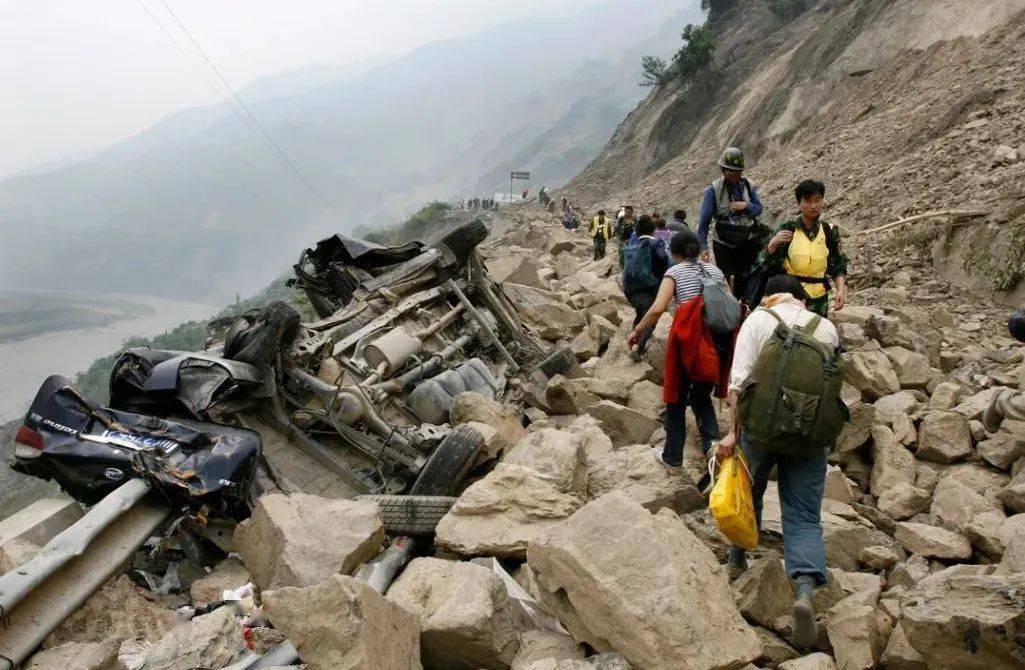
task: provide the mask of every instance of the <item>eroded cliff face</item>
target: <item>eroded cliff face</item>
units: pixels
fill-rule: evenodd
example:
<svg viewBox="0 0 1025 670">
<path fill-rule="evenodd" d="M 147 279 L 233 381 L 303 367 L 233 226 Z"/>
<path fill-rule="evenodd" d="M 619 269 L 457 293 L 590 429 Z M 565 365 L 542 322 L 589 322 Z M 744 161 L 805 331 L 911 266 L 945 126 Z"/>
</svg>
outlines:
<svg viewBox="0 0 1025 670">
<path fill-rule="evenodd" d="M 696 219 L 702 190 L 717 174 L 715 159 L 724 146 L 742 146 L 748 158 L 749 177 L 758 184 L 772 219 L 793 211 L 792 187 L 801 179 L 814 176 L 827 182 L 828 217 L 853 232 L 911 215 L 943 209 L 985 210 L 987 219 L 915 242 L 941 241 L 933 251 L 947 277 L 982 288 L 1010 289 L 1022 273 L 1020 260 L 1025 238 L 1025 82 L 1025 0 L 970 3 L 953 0 L 822 0 L 787 24 L 770 12 L 766 0 L 746 0 L 719 21 L 720 40 L 713 66 L 685 92 L 672 84 L 654 92 L 624 121 L 602 154 L 569 185 L 571 197 L 582 203 L 613 207 L 626 202 L 663 211 L 683 207 Z M 871 273 L 878 258 L 871 239 L 858 244 L 870 252 L 860 268 Z"/>
</svg>

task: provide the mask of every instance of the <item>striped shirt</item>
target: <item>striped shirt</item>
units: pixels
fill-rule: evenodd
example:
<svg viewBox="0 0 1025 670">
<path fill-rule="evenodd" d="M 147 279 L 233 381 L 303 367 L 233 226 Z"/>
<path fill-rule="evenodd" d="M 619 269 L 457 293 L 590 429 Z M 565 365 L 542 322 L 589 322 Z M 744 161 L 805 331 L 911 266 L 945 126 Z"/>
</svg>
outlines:
<svg viewBox="0 0 1025 670">
<path fill-rule="evenodd" d="M 684 261 L 669 268 L 664 276 L 672 279 L 675 284 L 675 296 L 677 305 L 682 304 L 700 295 L 702 289 L 701 278 L 703 269 L 710 279 L 725 283 L 725 278 L 722 272 L 713 264 L 700 261 Z"/>
</svg>

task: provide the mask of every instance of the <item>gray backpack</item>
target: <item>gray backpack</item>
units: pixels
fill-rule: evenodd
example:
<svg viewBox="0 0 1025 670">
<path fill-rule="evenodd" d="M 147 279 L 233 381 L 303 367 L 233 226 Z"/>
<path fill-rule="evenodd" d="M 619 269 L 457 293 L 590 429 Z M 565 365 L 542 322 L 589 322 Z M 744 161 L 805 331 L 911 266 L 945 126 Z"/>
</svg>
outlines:
<svg viewBox="0 0 1025 670">
<path fill-rule="evenodd" d="M 702 265 L 698 262 L 702 287 L 701 293 L 703 301 L 703 320 L 713 334 L 720 335 L 726 335 L 735 331 L 740 325 L 742 314 L 741 303 L 732 295 L 727 286 L 711 277 Z"/>
</svg>

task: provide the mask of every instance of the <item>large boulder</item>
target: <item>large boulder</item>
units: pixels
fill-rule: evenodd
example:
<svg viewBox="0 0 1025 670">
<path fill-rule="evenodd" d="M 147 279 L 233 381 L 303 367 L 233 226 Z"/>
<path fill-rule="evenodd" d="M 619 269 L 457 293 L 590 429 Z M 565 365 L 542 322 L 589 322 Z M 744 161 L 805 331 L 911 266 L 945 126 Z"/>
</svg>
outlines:
<svg viewBox="0 0 1025 670">
<path fill-rule="evenodd" d="M 933 499 L 931 494 L 927 490 L 919 488 L 907 483 L 902 483 L 887 489 L 880 495 L 877 501 L 878 509 L 897 521 L 908 519 L 915 515 L 928 509 Z"/>
<path fill-rule="evenodd" d="M 920 459 L 939 463 L 950 464 L 964 459 L 972 453 L 972 437 L 967 418 L 956 412 L 929 412 L 923 419 L 919 429 L 919 439 L 916 457 Z"/>
<path fill-rule="evenodd" d="M 441 547 L 465 556 L 490 556 L 523 558 L 529 541 L 571 515 L 585 502 L 587 481 L 587 454 L 580 439 L 571 433 L 550 429 L 545 429 L 529 435 L 518 443 L 490 473 L 467 488 L 438 525 L 436 531 L 436 543 Z"/>
<path fill-rule="evenodd" d="M 1009 482 L 998 491 L 997 495 L 1002 504 L 1013 512 L 1025 512 L 1025 468 L 1022 468 Z"/>
<path fill-rule="evenodd" d="M 233 608 L 222 607 L 212 612 L 199 616 L 172 629 L 146 654 L 143 670 L 193 670 L 197 668 L 222 668 L 241 659 L 248 652 L 242 628 L 236 620 Z"/>
<path fill-rule="evenodd" d="M 1025 573 L 1025 514 L 1018 514 L 1006 519 L 1002 524 L 999 531 L 999 540 L 1004 549 L 997 572 L 1002 574 Z"/>
<path fill-rule="evenodd" d="M 900 623 L 894 627 L 880 660 L 887 670 L 928 670 L 925 660 L 911 645 Z"/>
<path fill-rule="evenodd" d="M 828 611 L 827 635 L 834 652 L 838 667 L 844 670 L 871 670 L 876 668 L 890 636 L 893 624 L 892 619 L 881 609 L 876 608 L 874 603 L 866 603 L 863 594 L 855 593 L 836 604 Z"/>
<path fill-rule="evenodd" d="M 865 397 L 873 401 L 882 397 L 899 391 L 901 387 L 895 370 L 886 354 L 877 350 L 865 350 L 844 354 L 846 362 L 845 371 L 845 380 L 863 392 Z"/>
<path fill-rule="evenodd" d="M 957 560 L 964 560 L 971 557 L 971 546 L 968 540 L 964 536 L 946 529 L 921 523 L 909 522 L 902 522 L 897 524 L 894 537 L 901 546 L 910 553 L 930 558 Z"/>
<path fill-rule="evenodd" d="M 910 485 L 915 485 L 917 472 L 915 457 L 906 447 L 897 440 L 892 430 L 885 426 L 877 425 L 872 430 L 873 445 L 872 450 L 873 462 L 870 479 L 870 489 L 872 494 L 878 497 L 890 489 L 903 484 Z"/>
<path fill-rule="evenodd" d="M 859 449 L 867 442 L 871 435 L 871 431 L 876 422 L 876 408 L 871 404 L 856 402 L 848 407 L 851 414 L 851 420 L 845 424 L 838 438 L 835 450 L 837 454 L 844 454 Z"/>
<path fill-rule="evenodd" d="M 734 583 L 732 588 L 739 609 L 748 620 L 771 629 L 779 618 L 789 614 L 793 605 L 794 593 L 791 582 L 785 571 L 779 554 L 771 551 L 752 564 Z"/>
<path fill-rule="evenodd" d="M 449 670 L 508 669 L 520 646 L 517 612 L 503 582 L 493 571 L 475 564 L 431 558 L 416 558 L 388 590 L 387 598 L 413 614 L 420 623 L 422 661 L 427 668 L 444 668 Z"/>
<path fill-rule="evenodd" d="M 542 283 L 539 277 L 538 267 L 529 256 L 517 255 L 505 255 L 490 259 L 486 263 L 489 276 L 495 281 L 502 283 L 511 283 L 536 288 L 542 288 Z"/>
<path fill-rule="evenodd" d="M 287 587 L 264 593 L 265 613 L 274 627 L 282 632 L 296 647 L 309 670 L 421 670 L 419 640 L 419 624 L 414 616 L 372 589 L 368 584 L 348 576 L 332 575 L 320 584 L 301 588 Z"/>
<path fill-rule="evenodd" d="M 319 583 L 332 574 L 347 574 L 380 551 L 385 535 L 376 503 L 324 498 L 300 493 L 290 495 L 272 494 L 260 497 L 250 519 L 239 524 L 234 533 L 233 546 L 243 559 L 256 584 L 263 590 L 285 586 L 308 586 Z"/>
<path fill-rule="evenodd" d="M 526 432 L 517 413 L 498 402 L 479 393 L 467 392 L 455 396 L 450 413 L 450 422 L 453 426 L 473 422 L 486 424 L 496 430 L 495 439 L 487 443 L 489 457 L 493 458 L 509 449 L 525 436 Z"/>
<path fill-rule="evenodd" d="M 928 357 L 922 354 L 900 347 L 885 347 L 884 352 L 891 362 L 896 372 L 901 388 L 924 389 L 934 380 L 941 376 L 940 371 L 932 367 Z"/>
<path fill-rule="evenodd" d="M 588 388 L 588 381 L 584 378 L 570 379 L 560 375 L 555 375 L 548 381 L 545 391 L 545 397 L 547 405 L 554 414 L 585 414 L 602 400 L 592 392 Z"/>
<path fill-rule="evenodd" d="M 787 661 L 778 665 L 778 670 L 837 670 L 837 665 L 832 657 L 822 652 L 816 652 L 809 655 Z"/>
<path fill-rule="evenodd" d="M 251 577 L 248 571 L 238 559 L 229 557 L 217 564 L 210 573 L 194 581 L 190 586 L 190 596 L 193 604 L 221 602 L 224 591 L 238 589 L 251 581 Z"/>
<path fill-rule="evenodd" d="M 603 430 L 612 440 L 615 447 L 638 444 L 648 444 L 652 435 L 662 424 L 653 416 L 607 400 L 602 401 L 591 407 L 588 413 L 598 420 Z"/>
<path fill-rule="evenodd" d="M 162 605 L 153 594 L 138 587 L 125 575 L 107 584 L 93 595 L 44 640 L 43 648 L 49 648 L 69 642 L 86 643 L 101 642 L 111 637 L 141 639 L 151 643 L 160 640 L 172 627 L 175 621 L 174 613 Z"/>
<path fill-rule="evenodd" d="M 955 476 L 942 477 L 934 490 L 930 512 L 931 514 L 947 528 L 956 532 L 964 532 L 972 521 L 979 515 L 988 512 L 1003 513 L 999 506 L 976 491 Z"/>
<path fill-rule="evenodd" d="M 1020 670 L 1025 658 L 1025 642 L 1021 637 L 1025 619 L 1025 574 L 1005 575 L 965 575 L 947 570 L 925 579 L 901 598 L 901 625 L 911 645 L 924 659 L 929 670 Z"/>
<path fill-rule="evenodd" d="M 535 572 L 544 605 L 564 623 L 574 637 L 601 651 L 617 650 L 635 667 L 650 670 L 706 670 L 738 667 L 758 657 L 761 650 L 758 637 L 745 622 L 733 602 L 724 570 L 705 546 L 674 513 L 665 510 L 653 515 L 622 493 L 613 492 L 587 504 L 561 526 L 530 544 L 527 560 Z"/>
<path fill-rule="evenodd" d="M 22 670 L 126 670 L 125 666 L 118 661 L 118 652 L 121 640 L 115 636 L 99 642 L 87 643 L 70 642 L 38 652 L 29 658 L 22 667 Z"/>
<path fill-rule="evenodd" d="M 676 473 L 671 473 L 653 457 L 650 446 L 637 445 L 619 449 L 589 460 L 587 483 L 588 499 L 594 499 L 612 491 L 620 491 L 654 513 L 665 506 L 681 514 L 705 507 L 704 499 L 689 477 Z"/>
<path fill-rule="evenodd" d="M 996 434 L 977 445 L 977 451 L 982 458 L 995 467 L 1005 471 L 1010 470 L 1013 463 L 1025 454 L 1025 421 L 1004 420 Z"/>
<path fill-rule="evenodd" d="M 562 302 L 553 301 L 534 305 L 520 306 L 520 313 L 529 324 L 535 327 L 542 338 L 553 342 L 562 339 L 572 339 L 588 325 L 585 314 L 574 309 Z"/>
<path fill-rule="evenodd" d="M 526 630 L 520 634 L 520 647 L 511 664 L 511 670 L 526 670 L 538 662 L 545 661 L 566 661 L 583 660 L 585 656 L 584 650 L 572 637 L 566 634 L 543 630 Z"/>
</svg>

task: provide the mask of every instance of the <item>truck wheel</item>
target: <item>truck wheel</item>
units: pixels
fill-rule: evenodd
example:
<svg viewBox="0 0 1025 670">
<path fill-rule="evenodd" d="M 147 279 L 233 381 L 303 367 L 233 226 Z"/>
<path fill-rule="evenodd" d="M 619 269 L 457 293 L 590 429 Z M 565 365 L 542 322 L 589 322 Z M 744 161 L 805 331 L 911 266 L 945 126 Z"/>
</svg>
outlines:
<svg viewBox="0 0 1025 670">
<path fill-rule="evenodd" d="M 444 245 L 449 248 L 460 263 L 465 263 L 474 249 L 489 236 L 488 229 L 480 218 L 468 222 L 451 231 L 442 237 L 438 243 Z"/>
<path fill-rule="evenodd" d="M 458 498 L 445 496 L 405 495 L 363 495 L 356 498 L 358 500 L 376 502 L 379 508 L 379 514 L 386 532 L 393 535 L 421 536 L 433 534 L 437 525 Z"/>
<path fill-rule="evenodd" d="M 483 446 L 483 436 L 470 426 L 462 425 L 457 427 L 443 439 L 422 469 L 410 490 L 410 495 L 429 496 L 439 496 L 452 495 L 456 492 L 475 460 L 477 453 Z"/>
<path fill-rule="evenodd" d="M 569 346 L 565 345 L 560 345 L 554 349 L 538 364 L 537 369 L 541 371 L 546 377 L 550 378 L 560 374 L 564 375 L 578 364 L 575 354 Z"/>
</svg>

